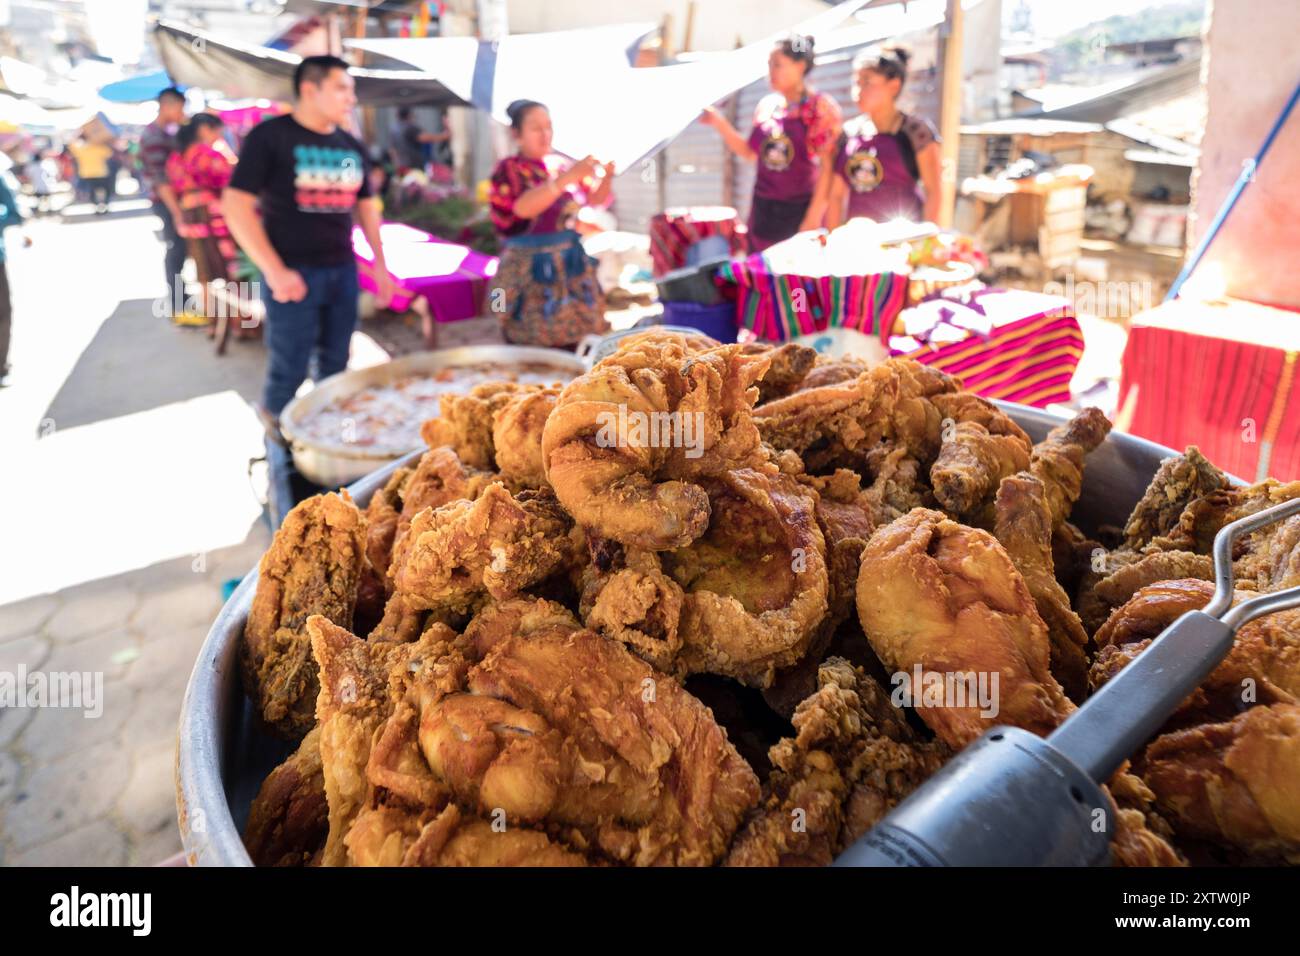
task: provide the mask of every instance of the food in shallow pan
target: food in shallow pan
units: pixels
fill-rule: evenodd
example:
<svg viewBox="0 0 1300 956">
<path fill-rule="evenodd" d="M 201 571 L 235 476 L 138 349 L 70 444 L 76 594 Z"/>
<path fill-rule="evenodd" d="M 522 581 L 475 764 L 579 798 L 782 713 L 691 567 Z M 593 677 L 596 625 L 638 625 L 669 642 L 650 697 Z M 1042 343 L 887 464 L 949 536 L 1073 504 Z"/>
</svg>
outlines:
<svg viewBox="0 0 1300 956">
<path fill-rule="evenodd" d="M 366 386 L 351 394 L 339 397 L 305 415 L 297 424 L 296 432 L 303 438 L 327 445 L 371 448 L 400 454 L 420 445 L 420 423 L 439 414 L 442 396 L 462 394 L 487 383 L 505 382 L 522 385 L 558 385 L 572 378 L 573 370 L 543 363 L 478 362 L 473 364 L 449 366 L 425 373 L 404 375 L 389 383 Z"/>
<path fill-rule="evenodd" d="M 1124 529 L 1082 529 L 1071 523 L 1089 453 L 1104 441 L 1111 424 L 1089 408 L 1036 444 L 1000 409 L 938 372 L 899 358 L 871 368 L 754 346 L 711 346 L 656 333 L 634 338 L 561 390 L 506 382 L 454 399 L 423 432 L 432 447 L 360 510 L 343 494 L 300 503 L 267 552 L 244 644 L 245 686 L 262 719 L 298 746 L 267 779 L 253 805 L 244 841 L 258 865 L 826 865 L 991 724 L 1008 723 L 1046 735 L 1181 613 L 1209 599 L 1207 549 L 1222 524 L 1300 493 L 1300 483 L 1235 487 L 1193 448 L 1163 466 Z M 1109 784 L 1112 858 L 1121 865 L 1286 863 L 1300 861 L 1300 615 L 1281 613 L 1242 628 L 1231 655 Z M 1242 595 L 1300 584 L 1300 518 L 1249 537 L 1235 558 Z M 997 702 L 925 695 L 931 675 L 984 674 Z"/>
</svg>

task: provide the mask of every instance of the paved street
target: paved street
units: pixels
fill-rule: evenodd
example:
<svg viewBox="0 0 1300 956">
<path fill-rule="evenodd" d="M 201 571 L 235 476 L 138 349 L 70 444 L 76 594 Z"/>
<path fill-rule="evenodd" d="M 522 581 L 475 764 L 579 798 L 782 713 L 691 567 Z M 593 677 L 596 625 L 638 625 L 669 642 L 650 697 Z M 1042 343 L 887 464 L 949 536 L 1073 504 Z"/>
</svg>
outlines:
<svg viewBox="0 0 1300 956">
<path fill-rule="evenodd" d="M 102 714 L 91 717 L 73 709 L 19 707 L 0 710 L 0 864 L 154 864 L 179 850 L 172 777 L 177 717 L 192 662 L 221 603 L 221 584 L 252 568 L 270 538 L 260 516 L 265 475 L 248 461 L 263 454 L 260 425 L 247 403 L 259 393 L 264 358 L 261 343 L 232 341 L 225 357 L 215 356 L 204 330 L 176 328 L 154 314 L 153 301 L 164 293 L 155 218 L 136 212 L 64 223 L 41 220 L 30 225 L 31 249 L 12 248 L 8 267 L 15 298 L 11 385 L 0 390 L 0 482 L 5 546 L 0 551 L 0 674 L 79 671 L 103 674 Z M 358 334 L 353 350 L 354 365 L 385 358 L 375 343 Z"/>
</svg>

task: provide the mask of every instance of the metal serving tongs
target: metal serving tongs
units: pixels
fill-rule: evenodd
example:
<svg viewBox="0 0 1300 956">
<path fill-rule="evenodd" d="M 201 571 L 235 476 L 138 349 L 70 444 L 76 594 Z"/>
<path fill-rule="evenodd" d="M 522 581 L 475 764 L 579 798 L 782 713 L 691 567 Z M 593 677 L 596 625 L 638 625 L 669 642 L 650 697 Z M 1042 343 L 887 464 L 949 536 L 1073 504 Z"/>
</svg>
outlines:
<svg viewBox="0 0 1300 956">
<path fill-rule="evenodd" d="M 1204 609 L 1185 613 L 1045 739 L 1015 727 L 995 727 L 965 749 L 835 861 L 846 866 L 1021 865 L 1096 865 L 1108 862 L 1113 825 L 1112 803 L 1100 786 L 1157 731 L 1180 704 L 1231 651 L 1236 631 L 1251 619 L 1300 605 L 1300 586 L 1261 595 L 1233 607 L 1232 549 L 1236 539 L 1300 512 L 1300 499 L 1294 499 L 1234 522 L 1221 529 L 1214 542 L 1215 593 Z"/>
</svg>

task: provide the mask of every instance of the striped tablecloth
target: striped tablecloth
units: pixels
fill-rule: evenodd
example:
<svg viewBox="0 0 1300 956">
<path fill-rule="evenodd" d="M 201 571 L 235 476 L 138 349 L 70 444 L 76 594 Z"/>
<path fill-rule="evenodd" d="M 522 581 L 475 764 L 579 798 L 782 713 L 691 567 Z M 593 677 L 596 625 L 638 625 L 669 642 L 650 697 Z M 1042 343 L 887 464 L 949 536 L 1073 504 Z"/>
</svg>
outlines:
<svg viewBox="0 0 1300 956">
<path fill-rule="evenodd" d="M 960 379 L 964 387 L 980 395 L 1040 407 L 1070 399 L 1069 385 L 1084 349 L 1083 335 L 1070 302 L 1062 297 L 1019 290 L 985 289 L 967 304 L 942 298 L 928 299 L 900 315 L 908 334 L 891 338 L 891 354 L 907 357 L 942 370 Z"/>
<path fill-rule="evenodd" d="M 703 207 L 696 209 L 668 210 L 652 217 L 649 224 L 650 248 L 654 276 L 660 276 L 685 266 L 687 249 L 696 242 L 717 235 L 727 238 L 732 254 L 743 253 L 745 249 L 745 229 L 737 220 L 735 210 L 728 207 Z"/>
<path fill-rule="evenodd" d="M 1193 301 L 1179 299 L 1133 317 L 1123 359 L 1117 427 L 1177 449 L 1194 444 L 1219 467 L 1248 481 L 1270 476 L 1285 481 L 1300 479 L 1300 324 L 1300 313 L 1233 299 Z"/>
<path fill-rule="evenodd" d="M 742 259 L 734 259 L 721 268 L 720 276 L 738 285 L 737 319 L 740 326 L 769 341 L 784 341 L 836 327 L 850 328 L 886 341 L 893 323 L 906 301 L 909 279 L 904 275 L 888 272 L 857 276 L 801 276 L 774 272 L 765 254 L 753 254 Z"/>
</svg>

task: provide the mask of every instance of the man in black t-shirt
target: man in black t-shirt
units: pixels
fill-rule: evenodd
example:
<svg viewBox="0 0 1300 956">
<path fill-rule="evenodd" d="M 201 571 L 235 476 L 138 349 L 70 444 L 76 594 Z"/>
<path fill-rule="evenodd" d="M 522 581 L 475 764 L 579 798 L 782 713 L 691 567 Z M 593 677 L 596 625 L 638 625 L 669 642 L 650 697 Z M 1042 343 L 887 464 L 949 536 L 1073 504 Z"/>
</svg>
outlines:
<svg viewBox="0 0 1300 956">
<path fill-rule="evenodd" d="M 346 369 L 351 336 L 357 324 L 358 279 L 351 239 L 353 208 L 373 255 L 378 304 L 387 306 L 393 291 L 380 239 L 380 207 L 372 195 L 367 175 L 366 149 L 341 127 L 357 103 L 347 62 L 332 56 L 305 57 L 294 73 L 295 104 L 292 113 L 262 122 L 246 137 L 235 171 L 223 197 L 223 209 L 233 236 L 261 271 L 271 293 L 264 332 L 269 361 L 262 406 L 276 417 L 305 380 L 314 357 L 314 378 L 323 378 Z"/>
</svg>

